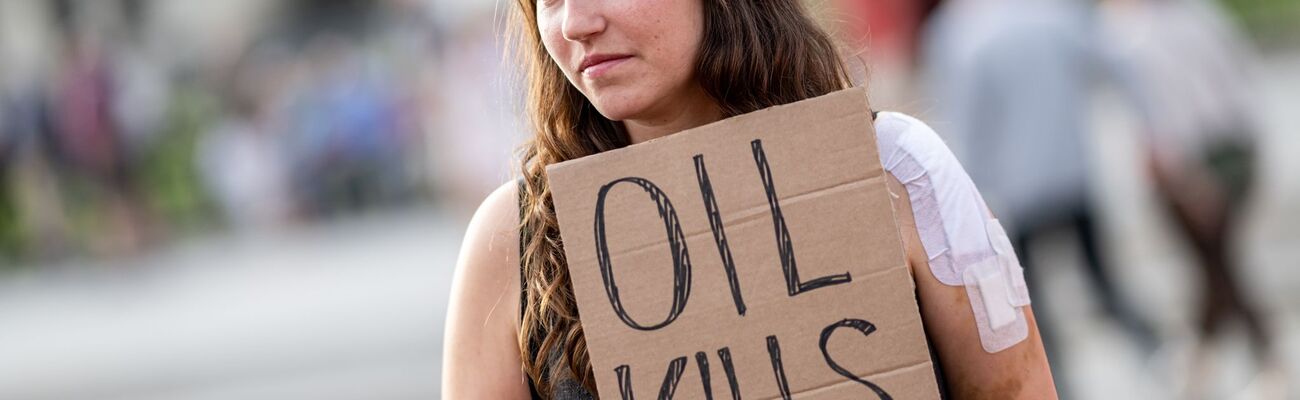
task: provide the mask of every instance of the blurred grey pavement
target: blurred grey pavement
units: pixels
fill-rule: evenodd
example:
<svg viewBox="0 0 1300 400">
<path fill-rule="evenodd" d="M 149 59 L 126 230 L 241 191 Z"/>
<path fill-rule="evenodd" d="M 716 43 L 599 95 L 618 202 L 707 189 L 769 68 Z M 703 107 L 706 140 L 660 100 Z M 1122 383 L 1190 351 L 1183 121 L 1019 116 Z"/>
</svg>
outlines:
<svg viewBox="0 0 1300 400">
<path fill-rule="evenodd" d="M 450 280 L 465 223 L 465 210 L 415 209 L 374 213 L 297 230 L 254 234 L 221 233 L 199 236 L 136 258 L 109 261 L 73 260 L 0 275 L 0 399 L 409 399 L 438 397 L 442 332 Z M 1095 310 L 1070 246 L 1049 243 L 1042 254 L 1050 299 L 1036 299 L 1039 313 L 1059 324 L 1066 376 L 1057 376 L 1081 399 L 1171 399 L 1190 375 L 1179 366 L 1187 362 L 1195 287 L 1185 252 L 1174 239 L 1141 175 L 1131 127 L 1135 118 L 1122 110 L 1117 96 L 1098 97 L 1094 126 L 1100 202 L 1105 206 L 1106 248 L 1122 288 L 1159 327 L 1168 344 L 1159 349 L 1138 349 Z M 1243 273 L 1256 301 L 1275 319 L 1291 382 L 1300 382 L 1300 187 L 1300 113 L 1288 108 L 1300 103 L 1300 54 L 1273 55 L 1259 70 L 1259 92 L 1265 131 L 1263 182 L 1243 246 L 1249 269 Z M 1254 398 L 1240 390 L 1251 378 L 1244 347 L 1226 339 L 1212 398 Z"/>
<path fill-rule="evenodd" d="M 365 216 L 301 230 L 255 236 L 206 237 L 140 258 L 117 262 L 42 266 L 39 272 L 5 277 L 0 290 L 0 399 L 425 399 L 438 397 L 441 337 L 451 274 L 465 220 L 430 210 L 409 210 Z"/>
</svg>

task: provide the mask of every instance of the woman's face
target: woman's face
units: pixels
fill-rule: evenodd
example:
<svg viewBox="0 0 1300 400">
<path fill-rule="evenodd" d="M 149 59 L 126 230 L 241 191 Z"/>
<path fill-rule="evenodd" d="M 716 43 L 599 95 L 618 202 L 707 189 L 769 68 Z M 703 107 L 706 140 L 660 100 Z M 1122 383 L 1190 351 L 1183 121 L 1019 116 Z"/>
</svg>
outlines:
<svg viewBox="0 0 1300 400">
<path fill-rule="evenodd" d="M 570 81 L 607 118 L 612 120 L 649 119 L 672 113 L 673 105 L 695 104 L 686 97 L 702 94 L 694 78 L 695 63 L 703 34 L 703 0 L 537 0 L 537 23 L 545 48 Z"/>
</svg>

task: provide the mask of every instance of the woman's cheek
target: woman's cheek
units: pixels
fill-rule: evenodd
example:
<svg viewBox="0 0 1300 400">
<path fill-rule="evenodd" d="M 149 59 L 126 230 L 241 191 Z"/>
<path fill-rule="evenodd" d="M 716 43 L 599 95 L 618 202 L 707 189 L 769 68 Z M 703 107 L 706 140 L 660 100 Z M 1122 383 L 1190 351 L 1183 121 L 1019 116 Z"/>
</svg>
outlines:
<svg viewBox="0 0 1300 400">
<path fill-rule="evenodd" d="M 556 64 L 565 70 L 565 61 L 567 54 L 567 46 L 566 41 L 563 37 L 559 24 L 561 20 L 552 18 L 549 11 L 539 10 L 537 14 L 537 22 L 540 36 L 543 46 Z"/>
</svg>

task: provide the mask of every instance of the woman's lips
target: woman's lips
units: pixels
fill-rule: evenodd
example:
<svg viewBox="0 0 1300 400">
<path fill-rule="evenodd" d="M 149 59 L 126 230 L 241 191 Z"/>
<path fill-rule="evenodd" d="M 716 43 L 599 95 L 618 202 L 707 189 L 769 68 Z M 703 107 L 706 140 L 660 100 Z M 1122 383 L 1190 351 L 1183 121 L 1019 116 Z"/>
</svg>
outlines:
<svg viewBox="0 0 1300 400">
<path fill-rule="evenodd" d="M 631 56 L 618 56 L 620 57 L 609 58 L 593 64 L 583 69 L 581 73 L 587 77 L 596 78 L 601 76 L 611 69 L 631 58 Z"/>
</svg>

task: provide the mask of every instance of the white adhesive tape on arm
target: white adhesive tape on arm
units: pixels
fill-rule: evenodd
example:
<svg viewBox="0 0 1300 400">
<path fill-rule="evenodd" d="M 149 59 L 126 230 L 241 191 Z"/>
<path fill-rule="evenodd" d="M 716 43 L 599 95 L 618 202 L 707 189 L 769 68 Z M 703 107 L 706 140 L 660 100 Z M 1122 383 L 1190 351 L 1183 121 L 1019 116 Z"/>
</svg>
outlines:
<svg viewBox="0 0 1300 400">
<path fill-rule="evenodd" d="M 1022 308 L 1013 305 L 1008 283 L 1009 281 L 999 257 L 993 257 L 969 267 L 963 272 L 963 277 L 983 349 L 990 353 L 996 353 L 1011 347 L 1028 337 L 1028 324 Z"/>
<path fill-rule="evenodd" d="M 987 352 L 994 353 L 1004 350 L 1028 338 L 1028 324 L 1024 309 L 1030 302 L 1023 272 L 1009 240 L 999 221 L 991 218 L 985 221 L 988 240 L 993 251 L 989 258 L 966 269 L 963 278 L 983 347 Z"/>
<path fill-rule="evenodd" d="M 919 120 L 899 113 L 881 113 L 876 125 L 878 145 L 883 166 L 901 182 L 908 191 L 919 236 L 926 251 L 931 271 L 941 283 L 951 286 L 962 286 L 962 272 L 966 267 L 982 260 L 992 253 L 986 233 L 987 208 L 971 180 L 956 158 L 935 132 Z"/>
<path fill-rule="evenodd" d="M 1009 292 L 1012 305 L 1017 306 L 1026 306 L 1030 304 L 1030 299 L 1023 269 L 1004 229 L 998 220 L 990 219 L 986 224 L 989 240 L 999 259 L 1003 269 L 1003 273 L 1007 276 L 1007 291 Z"/>
<path fill-rule="evenodd" d="M 878 144 L 883 166 L 902 183 L 908 192 L 919 236 L 927 254 L 930 269 L 938 281 L 948 286 L 965 286 L 984 349 L 989 352 L 999 352 L 1027 338 L 1028 325 L 1022 308 L 1030 303 L 1022 269 L 1004 229 L 996 219 L 992 219 L 980 194 L 955 157 L 934 131 L 918 120 L 899 113 L 882 113 L 876 123 Z"/>
</svg>

